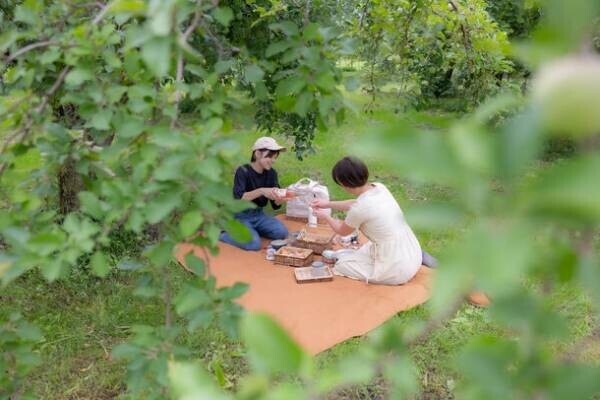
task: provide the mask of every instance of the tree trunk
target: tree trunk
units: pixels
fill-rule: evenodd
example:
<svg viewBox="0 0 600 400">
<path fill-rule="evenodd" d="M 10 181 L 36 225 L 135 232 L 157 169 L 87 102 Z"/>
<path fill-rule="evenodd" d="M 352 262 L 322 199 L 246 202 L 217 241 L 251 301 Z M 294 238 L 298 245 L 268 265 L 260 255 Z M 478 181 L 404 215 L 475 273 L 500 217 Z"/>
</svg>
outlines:
<svg viewBox="0 0 600 400">
<path fill-rule="evenodd" d="M 59 171 L 58 176 L 59 198 L 59 212 L 64 215 L 79 209 L 79 201 L 77 195 L 83 188 L 83 182 L 81 176 L 77 173 L 76 168 L 75 160 L 69 157 L 65 162 Z"/>
</svg>

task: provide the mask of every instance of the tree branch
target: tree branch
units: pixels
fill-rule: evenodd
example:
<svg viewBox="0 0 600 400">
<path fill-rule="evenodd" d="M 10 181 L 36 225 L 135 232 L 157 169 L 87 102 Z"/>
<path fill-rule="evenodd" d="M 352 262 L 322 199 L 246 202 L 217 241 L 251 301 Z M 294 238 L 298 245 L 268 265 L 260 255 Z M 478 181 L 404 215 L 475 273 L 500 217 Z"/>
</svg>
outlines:
<svg viewBox="0 0 600 400">
<path fill-rule="evenodd" d="M 32 43 L 18 50 L 12 54 L 6 59 L 6 63 L 10 63 L 11 62 L 23 54 L 27 53 L 28 52 L 37 48 L 46 47 L 53 45 L 58 44 L 57 42 L 49 40 L 45 40 L 38 42 Z"/>
<path fill-rule="evenodd" d="M 199 25 L 202 14 L 200 8 L 199 9 L 201 1 L 197 1 L 197 8 L 195 12 L 192 20 L 188 26 L 183 33 L 181 39 L 181 44 L 186 44 L 189 37 L 197 28 Z M 178 52 L 176 71 L 176 82 L 179 83 L 183 81 L 184 63 L 183 54 L 180 48 Z M 175 128 L 177 121 L 179 113 L 179 105 L 181 98 L 181 92 L 178 90 L 176 90 L 175 95 L 175 114 L 170 124 L 171 128 Z"/>
<path fill-rule="evenodd" d="M 51 98 L 65 80 L 66 75 L 70 72 L 71 68 L 70 66 L 66 66 L 61 71 L 53 84 L 43 97 L 42 101 L 34 111 L 34 115 L 29 114 L 28 120 L 23 128 L 16 134 L 4 142 L 0 150 L 0 154 L 4 153 L 4 152 L 12 142 L 14 138 L 19 143 L 25 140 L 33 125 L 35 116 L 41 114 L 44 110 Z M 103 4 L 100 11 L 93 20 L 93 24 L 96 25 L 102 20 L 108 10 L 108 4 Z M 8 162 L 3 162 L 0 166 L 0 177 L 8 166 Z"/>
<path fill-rule="evenodd" d="M 170 267 L 170 263 L 166 263 L 168 264 L 164 267 L 164 278 L 165 290 L 164 294 L 165 310 L 165 328 L 171 328 L 172 324 L 171 307 L 171 292 L 170 277 L 170 273 L 169 269 Z"/>
<path fill-rule="evenodd" d="M 468 29 L 462 21 L 460 23 L 460 28 L 462 33 L 464 45 L 466 50 L 471 50 L 472 47 L 470 39 L 470 33 Z M 448 0 L 448 2 L 451 6 L 454 12 L 455 12 L 460 16 L 464 17 L 458 8 L 454 0 Z"/>
<path fill-rule="evenodd" d="M 310 11 L 311 5 L 310 0 L 306 0 L 304 9 L 303 22 L 304 27 L 305 27 L 309 24 L 310 20 Z"/>
<path fill-rule="evenodd" d="M 103 4 L 99 2 L 96 3 L 101 7 L 101 10 L 100 11 L 92 21 L 93 25 L 97 25 L 103 18 L 107 12 L 109 8 L 109 5 L 107 4 Z"/>
<path fill-rule="evenodd" d="M 53 84 L 43 97 L 42 101 L 34 110 L 34 116 L 29 115 L 29 117 L 24 127 L 8 138 L 5 141 L 0 149 L 0 154 L 4 153 L 7 148 L 11 145 L 13 141 L 22 142 L 28 134 L 33 124 L 35 115 L 40 115 L 48 103 L 50 98 L 61 85 L 70 69 L 70 67 L 64 67 Z M 0 167 L 0 177 L 8 165 L 5 161 Z"/>
<path fill-rule="evenodd" d="M 366 1 L 359 19 L 359 30 L 361 30 L 363 25 L 364 17 L 365 17 L 367 13 L 367 9 L 369 4 L 369 0 Z"/>
</svg>

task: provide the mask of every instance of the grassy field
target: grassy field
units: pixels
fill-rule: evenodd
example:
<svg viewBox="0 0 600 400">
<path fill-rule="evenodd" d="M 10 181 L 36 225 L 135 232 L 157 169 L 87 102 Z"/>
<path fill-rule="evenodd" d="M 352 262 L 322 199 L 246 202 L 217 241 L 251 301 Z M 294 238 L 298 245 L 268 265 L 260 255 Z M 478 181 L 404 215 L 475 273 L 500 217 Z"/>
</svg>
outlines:
<svg viewBox="0 0 600 400">
<path fill-rule="evenodd" d="M 41 399 L 103 399 L 124 397 L 125 364 L 110 357 L 112 348 L 126 339 L 132 326 L 139 323 L 162 324 L 164 314 L 163 305 L 134 296 L 131 288 L 137 278 L 134 273 L 120 272 L 102 280 L 91 277 L 83 270 L 75 270 L 69 280 L 47 284 L 35 271 L 26 275 L 0 292 L 0 315 L 4 316 L 13 310 L 19 310 L 42 329 L 45 339 L 38 349 L 45 363 L 32 374 L 30 384 Z M 410 349 L 421 372 L 422 399 L 452 398 L 453 389 L 460 379 L 450 364 L 451 356 L 472 336 L 480 333 L 503 334 L 488 318 L 485 310 L 464 304 L 453 318 L 419 345 Z M 314 144 L 316 152 L 299 162 L 290 151 L 282 155 L 276 164 L 282 185 L 287 185 L 305 176 L 320 180 L 328 186 L 333 198 L 346 198 L 345 194 L 331 182 L 330 169 L 335 161 L 348 153 L 348 145 L 363 135 L 368 135 L 371 127 L 387 114 L 384 110 L 373 114 L 358 113 L 349 117 L 346 123 L 326 133 L 318 134 Z M 184 338 L 197 352 L 197 357 L 204 359 L 210 370 L 220 365 L 225 373 L 225 386 L 234 387 L 247 368 L 242 345 L 228 339 L 224 333 L 214 327 Z M 416 186 L 375 160 L 368 161 L 374 179 L 385 183 L 396 196 L 401 206 L 433 200 L 444 200 L 451 196 L 445 189 L 433 186 Z M 560 287 L 552 295 L 555 303 L 569 319 L 573 337 L 580 337 L 589 334 L 594 324 L 589 303 L 576 288 Z M 385 398 L 385 383 L 377 380 L 369 384 L 353 387 L 332 395 L 331 399 L 368 399 Z M 416 232 L 424 248 L 434 255 L 461 235 L 457 228 L 442 232 Z M 316 357 L 318 365 L 325 366 L 358 349 L 366 338 L 357 338 L 346 341 Z M 389 323 L 403 324 L 428 319 L 427 306 L 420 306 L 396 316 Z M 440 113 L 408 113 L 403 118 L 414 118 L 443 130 L 449 117 Z M 114 253 L 139 252 L 135 238 L 124 236 L 116 239 Z M 173 276 L 175 289 L 190 277 L 180 269 L 174 268 Z M 238 136 L 243 148 L 249 148 L 259 132 Z M 599 354 L 588 354 L 595 358 Z"/>
</svg>

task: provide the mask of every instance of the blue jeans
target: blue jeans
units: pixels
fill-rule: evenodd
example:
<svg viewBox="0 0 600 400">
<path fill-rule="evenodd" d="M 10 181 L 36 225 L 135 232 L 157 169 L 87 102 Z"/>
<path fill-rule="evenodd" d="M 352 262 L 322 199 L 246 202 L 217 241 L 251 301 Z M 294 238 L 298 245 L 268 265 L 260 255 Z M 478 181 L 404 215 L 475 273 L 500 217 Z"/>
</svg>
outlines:
<svg viewBox="0 0 600 400">
<path fill-rule="evenodd" d="M 285 225 L 277 219 L 271 216 L 264 214 L 262 208 L 256 208 L 243 211 L 243 212 L 236 214 L 236 219 L 245 225 L 253 237 L 249 242 L 241 243 L 236 241 L 225 231 L 221 233 L 220 238 L 221 241 L 245 250 L 256 251 L 260 250 L 261 246 L 261 236 L 270 239 L 285 239 L 288 235 L 288 231 Z"/>
</svg>

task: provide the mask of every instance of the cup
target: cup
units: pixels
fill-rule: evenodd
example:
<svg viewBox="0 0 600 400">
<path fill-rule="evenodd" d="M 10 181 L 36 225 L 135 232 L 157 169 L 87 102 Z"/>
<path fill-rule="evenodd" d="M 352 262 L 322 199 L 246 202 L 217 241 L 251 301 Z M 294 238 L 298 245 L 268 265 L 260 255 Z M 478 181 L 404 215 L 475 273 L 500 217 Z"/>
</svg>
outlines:
<svg viewBox="0 0 600 400">
<path fill-rule="evenodd" d="M 324 263 L 329 264 L 335 264 L 336 260 L 336 256 L 334 251 L 332 250 L 324 250 L 322 253 L 322 258 Z"/>
</svg>

